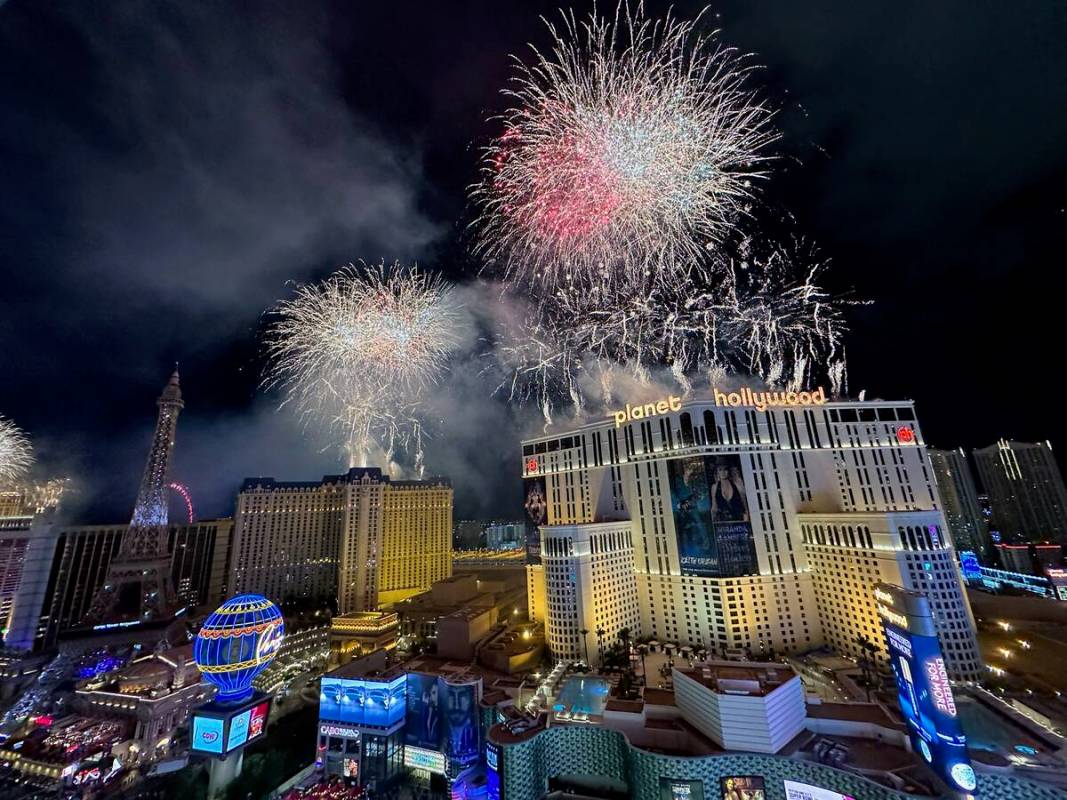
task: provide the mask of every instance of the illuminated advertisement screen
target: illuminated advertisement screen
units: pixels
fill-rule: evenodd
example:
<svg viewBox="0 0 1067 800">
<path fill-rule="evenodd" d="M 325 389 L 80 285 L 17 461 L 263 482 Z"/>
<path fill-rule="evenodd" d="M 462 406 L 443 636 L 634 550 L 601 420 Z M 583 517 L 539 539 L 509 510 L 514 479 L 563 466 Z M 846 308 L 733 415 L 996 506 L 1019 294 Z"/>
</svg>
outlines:
<svg viewBox="0 0 1067 800">
<path fill-rule="evenodd" d="M 704 800 L 703 781 L 695 780 L 668 778 L 660 778 L 660 800 Z"/>
<path fill-rule="evenodd" d="M 1067 570 L 1050 567 L 1046 569 L 1046 574 L 1054 591 L 1054 598 L 1061 601 L 1067 601 Z"/>
<path fill-rule="evenodd" d="M 437 676 L 420 674 L 412 672 L 407 674 L 407 710 L 405 726 L 405 744 L 436 750 L 441 750 L 444 733 L 444 724 L 442 714 L 442 701 Z"/>
<path fill-rule="evenodd" d="M 438 751 L 414 746 L 405 745 L 404 752 L 404 765 L 408 767 L 426 770 L 444 775 L 446 771 L 446 760 L 444 754 Z"/>
<path fill-rule="evenodd" d="M 342 774 L 344 778 L 353 780 L 358 779 L 359 771 L 359 761 L 353 758 L 346 757 L 343 762 Z"/>
<path fill-rule="evenodd" d="M 853 797 L 812 785 L 785 780 L 784 784 L 786 800 L 856 800 Z"/>
<path fill-rule="evenodd" d="M 547 495 L 545 477 L 524 478 L 525 538 L 525 545 L 528 563 L 540 563 L 540 542 L 539 527 L 547 524 Z"/>
<path fill-rule="evenodd" d="M 217 754 L 223 754 L 223 733 L 224 721 L 218 718 L 194 715 L 193 720 L 192 743 L 192 750 L 199 752 Z"/>
<path fill-rule="evenodd" d="M 720 778 L 721 800 L 766 800 L 765 782 L 763 776 L 730 776 Z"/>
<path fill-rule="evenodd" d="M 499 747 L 492 742 L 487 742 L 486 747 L 486 778 L 487 800 L 500 800 L 500 754 Z"/>
<path fill-rule="evenodd" d="M 262 735 L 265 730 L 269 711 L 269 701 L 259 704 L 251 709 L 249 724 L 248 739 L 252 740 Z"/>
<path fill-rule="evenodd" d="M 477 688 L 476 684 L 462 684 L 456 685 L 448 683 L 442 678 L 440 681 L 444 702 L 447 738 L 446 752 L 450 760 L 462 768 L 479 759 L 480 743 L 478 717 Z"/>
<path fill-rule="evenodd" d="M 937 636 L 916 635 L 882 617 L 892 667 L 898 688 L 898 698 L 902 713 L 908 724 L 914 750 L 951 786 L 966 792 L 975 791 L 976 778 L 967 756 L 965 737 L 961 727 Z"/>
<path fill-rule="evenodd" d="M 228 752 L 246 743 L 248 738 L 251 709 L 240 713 L 231 720 L 230 724 L 226 750 Z"/>
<path fill-rule="evenodd" d="M 756 574 L 758 569 L 745 485 L 740 457 L 736 454 L 688 457 L 668 461 L 668 473 L 680 564 L 682 574 L 704 577 L 733 577 Z"/>
<path fill-rule="evenodd" d="M 388 728 L 403 719 L 405 714 L 405 680 L 403 675 L 393 681 L 388 682 L 323 677 L 321 682 L 319 719 Z"/>
<path fill-rule="evenodd" d="M 970 581 L 977 581 L 982 579 L 981 568 L 977 556 L 973 551 L 961 551 L 959 554 L 962 574 L 965 580 Z"/>
</svg>

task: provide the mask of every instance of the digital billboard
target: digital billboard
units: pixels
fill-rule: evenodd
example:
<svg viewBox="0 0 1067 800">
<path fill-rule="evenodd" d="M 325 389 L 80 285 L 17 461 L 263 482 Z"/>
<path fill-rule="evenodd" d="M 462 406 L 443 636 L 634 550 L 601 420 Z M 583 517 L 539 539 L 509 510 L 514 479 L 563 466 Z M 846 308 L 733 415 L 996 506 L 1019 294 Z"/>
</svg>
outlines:
<svg viewBox="0 0 1067 800">
<path fill-rule="evenodd" d="M 500 784 L 501 780 L 500 771 L 500 753 L 499 748 L 494 742 L 487 742 L 486 747 L 486 778 L 487 800 L 500 800 Z"/>
<path fill-rule="evenodd" d="M 785 780 L 784 784 L 786 800 L 856 800 L 853 797 L 812 785 Z"/>
<path fill-rule="evenodd" d="M 447 765 L 445 757 L 441 752 L 411 745 L 405 745 L 404 752 L 404 766 L 421 769 L 445 775 Z"/>
<path fill-rule="evenodd" d="M 756 574 L 758 567 L 740 456 L 736 454 L 687 457 L 668 461 L 668 473 L 681 573 L 701 577 L 733 577 Z"/>
<path fill-rule="evenodd" d="M 405 717 L 405 677 L 401 676 L 390 682 L 323 677 L 321 681 L 319 718 L 326 720 L 386 728 L 395 724 Z"/>
<path fill-rule="evenodd" d="M 478 759 L 480 751 L 477 693 L 477 684 L 453 684 L 446 682 L 442 677 L 441 681 L 445 703 L 445 713 L 447 737 L 446 752 L 451 762 L 462 768 Z"/>
<path fill-rule="evenodd" d="M 233 717 L 230 723 L 227 741 L 226 751 L 229 752 L 238 747 L 246 743 L 248 737 L 251 709 L 248 709 Z"/>
<path fill-rule="evenodd" d="M 1061 568 L 1047 567 L 1046 574 L 1053 590 L 1054 599 L 1062 601 L 1067 601 L 1067 570 Z"/>
<path fill-rule="evenodd" d="M 763 776 L 729 776 L 720 778 L 721 800 L 766 800 L 765 782 Z"/>
<path fill-rule="evenodd" d="M 976 776 L 967 756 L 966 739 L 962 729 L 928 602 L 923 595 L 888 584 L 879 584 L 875 590 L 878 614 L 881 618 L 898 691 L 898 702 L 908 726 L 913 748 L 950 787 L 972 793 L 976 788 Z"/>
<path fill-rule="evenodd" d="M 539 476 L 524 479 L 525 537 L 526 554 L 528 563 L 540 563 L 540 537 L 539 530 L 540 526 L 547 524 L 547 495 L 545 477 Z"/>
<path fill-rule="evenodd" d="M 407 697 L 407 707 L 405 727 L 405 744 L 436 750 L 441 750 L 444 732 L 444 724 L 441 711 L 442 702 L 437 676 L 411 672 L 406 675 Z"/>
<path fill-rule="evenodd" d="M 704 800 L 703 782 L 699 780 L 681 779 L 662 777 L 660 781 L 660 800 Z"/>
<path fill-rule="evenodd" d="M 223 736 L 224 720 L 212 717 L 193 715 L 192 747 L 194 751 L 221 755 L 223 751 Z"/>
<path fill-rule="evenodd" d="M 972 551 L 961 551 L 959 554 L 962 575 L 966 581 L 980 581 L 982 577 L 981 568 L 977 555 Z"/>
<path fill-rule="evenodd" d="M 250 716 L 248 739 L 253 740 L 262 734 L 265 730 L 269 712 L 270 703 L 267 701 L 257 705 L 251 709 Z"/>
</svg>

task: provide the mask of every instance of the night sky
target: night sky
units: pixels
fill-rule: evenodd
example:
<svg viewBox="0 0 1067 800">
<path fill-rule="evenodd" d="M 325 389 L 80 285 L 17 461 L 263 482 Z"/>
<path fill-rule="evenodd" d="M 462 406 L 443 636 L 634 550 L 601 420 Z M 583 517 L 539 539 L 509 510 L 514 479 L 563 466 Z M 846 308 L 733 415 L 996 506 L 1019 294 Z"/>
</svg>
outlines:
<svg viewBox="0 0 1067 800">
<path fill-rule="evenodd" d="M 510 55 L 549 41 L 538 15 L 557 13 L 556 2 L 449 2 L 436 3 L 0 2 L 0 279 L 0 410 L 34 437 L 41 475 L 70 474 L 79 490 L 70 512 L 83 521 L 121 521 L 129 515 L 154 419 L 154 402 L 175 361 L 180 361 L 187 407 L 179 423 L 174 477 L 188 484 L 203 516 L 231 513 L 235 488 L 246 474 L 310 480 L 340 467 L 337 453 L 301 431 L 259 387 L 261 313 L 289 291 L 286 282 L 318 279 L 350 260 L 410 259 L 468 281 L 478 268 L 464 257 L 462 233 L 470 215 L 464 188 L 476 178 L 478 149 L 497 130 L 487 119 L 502 109 Z M 832 260 L 831 289 L 876 301 L 850 313 L 849 393 L 916 400 L 927 440 L 938 446 L 984 446 L 1003 436 L 1067 446 L 1067 417 L 1052 403 L 1063 360 L 1061 273 L 1067 248 L 1067 6 L 1046 0 L 843 3 L 838 0 L 734 0 L 713 5 L 707 24 L 764 67 L 755 79 L 778 112 L 778 161 L 763 196 L 772 218 L 788 218 Z M 449 397 L 437 399 L 447 425 L 428 446 L 428 468 L 450 474 L 457 487 L 457 515 L 519 515 L 518 430 L 536 423 L 536 412 L 485 399 L 476 356 L 458 365 Z M 677 13 L 692 17 L 703 4 L 679 2 Z"/>
</svg>

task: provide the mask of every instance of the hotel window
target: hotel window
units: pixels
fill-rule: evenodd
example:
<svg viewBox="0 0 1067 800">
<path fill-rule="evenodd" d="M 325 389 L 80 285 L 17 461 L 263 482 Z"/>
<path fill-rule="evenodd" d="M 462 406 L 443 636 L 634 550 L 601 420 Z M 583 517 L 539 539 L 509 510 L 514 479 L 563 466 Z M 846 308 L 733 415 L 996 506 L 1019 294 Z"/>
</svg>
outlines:
<svg viewBox="0 0 1067 800">
<path fill-rule="evenodd" d="M 691 417 L 688 412 L 683 412 L 680 416 L 681 439 L 684 445 L 692 445 L 694 441 L 693 429 Z"/>
</svg>

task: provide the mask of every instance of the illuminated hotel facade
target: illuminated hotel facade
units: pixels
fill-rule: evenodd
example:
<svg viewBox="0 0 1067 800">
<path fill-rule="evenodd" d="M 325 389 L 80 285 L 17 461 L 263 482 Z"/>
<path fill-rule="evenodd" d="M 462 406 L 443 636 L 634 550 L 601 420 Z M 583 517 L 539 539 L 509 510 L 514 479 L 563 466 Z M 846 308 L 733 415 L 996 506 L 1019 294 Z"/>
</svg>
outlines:
<svg viewBox="0 0 1067 800">
<path fill-rule="evenodd" d="M 452 488 L 445 478 L 422 481 L 392 481 L 377 468 L 354 468 L 342 475 L 333 475 L 314 482 L 283 482 L 268 478 L 246 479 L 238 496 L 229 586 L 233 593 L 256 592 L 281 603 L 290 598 L 337 598 L 339 614 L 367 611 L 425 590 L 434 582 L 451 575 Z"/>
<path fill-rule="evenodd" d="M 527 498 L 543 496 L 545 525 L 541 529 L 541 565 L 529 567 L 532 597 L 551 596 L 557 588 L 537 586 L 554 573 L 553 556 L 543 551 L 556 530 L 626 520 L 631 533 L 634 600 L 639 611 L 639 635 L 706 648 L 713 653 L 746 654 L 802 652 L 827 643 L 850 657 L 860 657 L 859 636 L 872 640 L 885 660 L 885 644 L 872 595 L 880 580 L 925 593 L 931 600 L 950 673 L 957 680 L 978 680 L 981 669 L 971 612 L 955 562 L 925 444 L 911 402 L 828 400 L 822 391 L 800 393 L 716 392 L 710 399 L 669 398 L 624 409 L 576 430 L 524 440 L 522 447 Z M 553 643 L 575 626 L 543 601 L 548 643 L 560 657 L 571 657 Z M 593 603 L 596 583 L 574 576 L 575 607 Z"/>
</svg>

